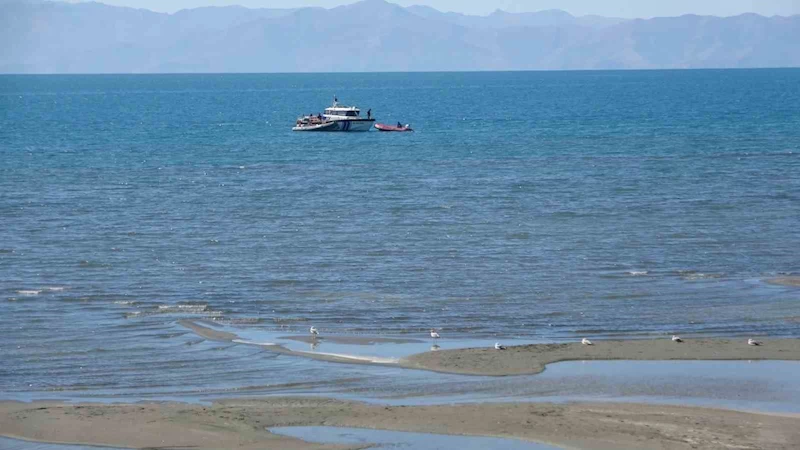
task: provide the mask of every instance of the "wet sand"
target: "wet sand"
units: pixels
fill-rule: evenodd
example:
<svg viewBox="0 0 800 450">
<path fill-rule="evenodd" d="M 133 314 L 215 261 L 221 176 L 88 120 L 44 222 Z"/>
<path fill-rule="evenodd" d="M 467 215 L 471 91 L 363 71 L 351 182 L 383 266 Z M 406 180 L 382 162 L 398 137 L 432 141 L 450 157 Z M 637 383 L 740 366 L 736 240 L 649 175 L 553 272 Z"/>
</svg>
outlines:
<svg viewBox="0 0 800 450">
<path fill-rule="evenodd" d="M 280 338 L 310 344 L 317 342 L 328 342 L 337 344 L 354 345 L 364 345 L 383 344 L 387 343 L 394 344 L 421 343 L 425 341 L 414 339 L 390 338 L 363 336 L 325 336 L 315 338 L 311 336 L 283 336 Z"/>
<path fill-rule="evenodd" d="M 597 340 L 590 347 L 579 343 L 539 344 L 508 347 L 506 351 L 492 348 L 470 348 L 420 353 L 396 360 L 390 358 L 366 357 L 328 353 L 294 351 L 278 345 L 261 345 L 270 351 L 332 362 L 364 364 L 391 364 L 401 367 L 457 374 L 491 376 L 530 375 L 542 372 L 548 364 L 566 361 L 601 360 L 657 361 L 682 360 L 775 360 L 800 361 L 800 339 L 786 339 L 764 340 L 760 346 L 747 346 L 747 339 L 697 339 L 687 338 L 681 343 L 676 343 L 667 338 L 644 340 Z M 210 339 L 244 343 L 235 334 L 212 329 L 191 321 L 180 321 L 181 325 L 191 329 L 200 336 Z"/>
<path fill-rule="evenodd" d="M 757 449 L 791 449 L 800 441 L 800 417 L 773 415 L 677 406 L 626 404 L 476 404 L 394 407 L 316 398 L 269 398 L 254 400 L 243 399 L 219 401 L 209 406 L 171 403 L 111 404 L 80 404 L 0 402 L 0 435 L 41 441 L 141 448 L 168 448 L 315 449 L 352 448 L 356 447 L 313 444 L 269 433 L 265 428 L 288 426 L 337 426 L 433 433 L 516 438 L 545 443 L 565 448 L 595 449 L 599 450 L 720 448 Z"/>
<path fill-rule="evenodd" d="M 413 355 L 401 361 L 401 365 L 405 367 L 460 374 L 496 376 L 534 374 L 542 372 L 547 364 L 564 361 L 601 360 L 661 361 L 676 360 L 800 360 L 800 339 L 780 339 L 765 341 L 759 346 L 749 346 L 746 339 L 686 339 L 681 343 L 676 343 L 666 338 L 658 340 L 624 340 L 594 341 L 594 345 L 589 346 L 578 343 L 550 344 L 541 344 L 511 347 L 506 350 L 496 350 L 492 348 L 479 348 L 437 351 Z"/>
<path fill-rule="evenodd" d="M 789 276 L 785 277 L 782 277 L 765 280 L 769 284 L 779 285 L 793 287 L 800 287 L 800 276 Z"/>
<path fill-rule="evenodd" d="M 368 345 L 389 343 L 394 344 L 420 343 L 425 342 L 418 339 L 400 338 L 391 338 L 368 336 L 335 336 L 337 335 L 315 337 L 308 335 L 288 335 L 279 337 L 283 339 L 310 344 L 317 342 L 321 343 L 326 342 L 350 345 Z M 233 341 L 241 338 L 236 334 L 219 330 L 213 328 L 216 324 L 206 321 L 181 320 L 177 322 L 182 326 L 191 330 L 196 334 L 209 340 L 222 341 Z"/>
<path fill-rule="evenodd" d="M 241 339 L 238 335 L 231 333 L 214 329 L 203 325 L 195 321 L 185 320 L 180 320 L 179 324 L 191 330 L 199 336 L 210 340 L 228 342 L 244 345 L 258 346 L 272 352 L 289 355 L 304 357 L 317 360 L 339 363 L 356 364 L 395 364 L 398 360 L 390 358 L 371 357 L 330 353 L 294 351 L 280 345 L 272 343 L 262 343 Z"/>
<path fill-rule="evenodd" d="M 235 334 L 214 329 L 207 326 L 201 325 L 199 322 L 190 320 L 181 320 L 177 322 L 182 326 L 191 330 L 197 335 L 209 340 L 231 342 L 240 337 Z"/>
<path fill-rule="evenodd" d="M 693 407 L 626 403 L 480 403 L 396 406 L 324 398 L 270 397 L 259 399 L 228 399 L 205 405 L 162 402 L 127 404 L 81 404 L 50 402 L 0 402 L 0 436 L 41 441 L 136 448 L 259 449 L 346 449 L 363 447 L 315 444 L 270 433 L 267 428 L 293 426 L 330 426 L 522 439 L 567 448 L 607 450 L 644 449 L 792 449 L 800 442 L 800 416 Z M 800 339 L 765 341 L 762 346 L 748 346 L 745 339 L 689 339 L 682 343 L 660 340 L 598 341 L 591 347 L 577 343 L 524 345 L 502 351 L 486 348 L 447 350 L 411 355 L 392 364 L 401 367 L 477 375 L 512 375 L 540 373 L 549 362 L 577 360 L 800 360 Z M 291 350 L 279 345 L 242 340 L 238 335 L 193 320 L 180 323 L 205 339 L 259 346 L 270 351 L 336 362 L 357 363 L 377 363 L 368 358 L 348 355 L 317 354 Z"/>
</svg>

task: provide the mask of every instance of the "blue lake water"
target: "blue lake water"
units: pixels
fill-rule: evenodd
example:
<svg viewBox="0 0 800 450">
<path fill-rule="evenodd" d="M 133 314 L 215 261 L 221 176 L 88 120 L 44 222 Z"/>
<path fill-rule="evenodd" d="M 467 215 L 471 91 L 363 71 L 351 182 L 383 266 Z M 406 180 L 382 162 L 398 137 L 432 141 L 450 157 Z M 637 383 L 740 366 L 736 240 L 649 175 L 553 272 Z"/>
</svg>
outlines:
<svg viewBox="0 0 800 450">
<path fill-rule="evenodd" d="M 561 340 L 582 337 L 697 335 L 800 337 L 800 289 L 764 284 L 763 279 L 800 272 L 800 70 L 722 70 L 706 71 L 382 74 L 78 76 L 0 76 L 0 344 L 3 348 L 0 389 L 2 398 L 182 398 L 191 396 L 308 391 L 332 382 L 357 392 L 386 389 L 367 380 L 380 372 L 393 381 L 404 377 L 398 369 L 356 367 L 303 361 L 244 346 L 203 341 L 176 323 L 181 318 L 205 318 L 257 332 L 305 333 L 312 323 L 328 334 L 426 337 L 426 329 L 437 326 L 446 340 Z M 334 97 L 372 111 L 379 121 L 412 123 L 415 133 L 307 134 L 289 131 L 297 115 L 321 111 Z"/>
<path fill-rule="evenodd" d="M 557 447 L 520 440 L 484 437 L 460 436 L 390 431 L 354 428 L 348 428 L 316 426 L 306 427 L 278 427 L 269 429 L 274 433 L 298 438 L 309 442 L 354 445 L 376 444 L 373 448 L 377 449 L 396 448 L 405 448 L 413 450 L 446 450 L 456 448 L 464 450 L 500 449 L 513 450 L 557 450 Z"/>
<path fill-rule="evenodd" d="M 113 448 L 107 447 L 60 444 L 53 444 L 33 442 L 0 437 L 0 450 L 113 450 Z"/>
</svg>

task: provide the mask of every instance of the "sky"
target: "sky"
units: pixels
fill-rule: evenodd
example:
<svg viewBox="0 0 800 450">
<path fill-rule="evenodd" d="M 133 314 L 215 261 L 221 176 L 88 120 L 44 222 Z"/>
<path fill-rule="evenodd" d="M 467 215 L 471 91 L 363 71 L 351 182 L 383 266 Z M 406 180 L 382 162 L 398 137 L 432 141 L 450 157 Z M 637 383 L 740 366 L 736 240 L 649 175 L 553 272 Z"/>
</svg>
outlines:
<svg viewBox="0 0 800 450">
<path fill-rule="evenodd" d="M 592 14 L 613 17 L 636 18 L 647 18 L 659 16 L 675 16 L 685 14 L 692 14 L 726 16 L 752 12 L 768 16 L 800 14 L 800 0 L 389 0 L 405 7 L 416 4 L 431 6 L 442 11 L 452 11 L 470 14 L 484 15 L 498 9 L 514 12 L 537 11 L 547 9 L 561 9 L 578 16 Z M 356 0 L 97 0 L 102 3 L 142 8 L 163 12 L 172 12 L 185 8 L 205 6 L 240 5 L 255 8 L 289 8 L 305 6 L 319 6 L 328 8 L 344 4 L 354 3 Z M 74 2 L 82 0 L 70 0 Z"/>
</svg>

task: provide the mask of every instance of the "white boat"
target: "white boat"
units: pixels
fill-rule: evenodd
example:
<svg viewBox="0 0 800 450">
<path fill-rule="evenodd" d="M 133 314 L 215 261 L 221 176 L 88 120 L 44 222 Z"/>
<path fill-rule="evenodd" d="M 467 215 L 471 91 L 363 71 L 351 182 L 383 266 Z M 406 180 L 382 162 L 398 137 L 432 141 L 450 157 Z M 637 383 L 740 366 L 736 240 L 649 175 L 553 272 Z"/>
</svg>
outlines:
<svg viewBox="0 0 800 450">
<path fill-rule="evenodd" d="M 354 106 L 346 106 L 338 104 L 338 100 L 335 96 L 332 106 L 325 109 L 323 114 L 303 116 L 297 120 L 295 127 L 292 128 L 293 131 L 341 131 L 360 132 L 369 131 L 372 127 L 375 120 L 371 116 L 371 109 L 368 113 L 366 118 L 360 115 L 360 109 Z"/>
<path fill-rule="evenodd" d="M 332 106 L 325 109 L 322 116 L 325 120 L 334 122 L 338 125 L 329 131 L 341 131 L 360 132 L 369 131 L 375 121 L 370 114 L 365 118 L 360 115 L 360 109 L 354 106 L 346 106 L 338 104 L 338 100 L 335 96 Z"/>
</svg>

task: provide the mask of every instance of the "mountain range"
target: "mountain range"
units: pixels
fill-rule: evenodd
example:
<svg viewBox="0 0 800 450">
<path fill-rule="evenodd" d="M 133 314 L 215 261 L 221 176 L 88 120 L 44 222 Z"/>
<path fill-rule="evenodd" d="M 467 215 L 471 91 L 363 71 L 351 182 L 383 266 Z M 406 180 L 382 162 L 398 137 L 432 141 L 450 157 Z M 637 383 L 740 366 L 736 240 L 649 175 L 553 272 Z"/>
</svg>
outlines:
<svg viewBox="0 0 800 450">
<path fill-rule="evenodd" d="M 552 10 L 529 13 L 510 13 L 499 10 L 485 17 L 444 12 L 425 6 L 404 7 L 381 0 L 365 0 L 336 8 L 252 9 L 237 6 L 185 9 L 172 14 L 93 3 L 69 3 L 34 0 L 0 0 L 0 73 L 134 73 L 195 72 L 313 72 L 624 69 L 800 67 L 800 15 L 766 17 L 754 14 L 724 17 L 690 15 L 647 19 L 625 19 L 595 16 L 576 17 L 564 11 Z"/>
</svg>

